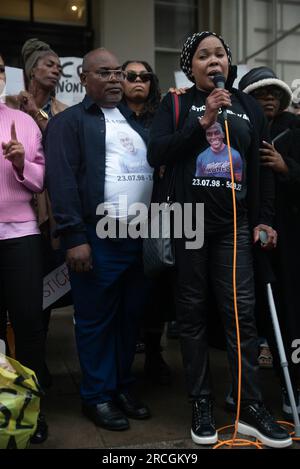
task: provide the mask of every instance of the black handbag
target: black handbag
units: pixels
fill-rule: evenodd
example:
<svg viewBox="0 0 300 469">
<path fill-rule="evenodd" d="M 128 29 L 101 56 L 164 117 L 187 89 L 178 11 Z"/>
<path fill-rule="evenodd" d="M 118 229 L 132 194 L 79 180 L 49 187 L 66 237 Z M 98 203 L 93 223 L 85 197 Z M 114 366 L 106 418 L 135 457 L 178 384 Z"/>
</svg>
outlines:
<svg viewBox="0 0 300 469">
<path fill-rule="evenodd" d="M 167 269 L 174 267 L 175 263 L 175 254 L 172 234 L 172 205 L 174 198 L 176 171 L 176 166 L 163 168 L 163 174 L 162 178 L 169 178 L 169 182 L 164 201 L 160 201 L 160 209 L 154 215 L 150 210 L 148 221 L 148 237 L 143 240 L 143 252 L 144 272 L 147 277 L 155 277 L 161 274 Z M 172 94 L 174 113 L 174 118 L 175 130 L 178 127 L 180 102 L 179 98 L 176 94 Z M 153 231 L 156 231 L 156 237 L 153 237 Z"/>
</svg>

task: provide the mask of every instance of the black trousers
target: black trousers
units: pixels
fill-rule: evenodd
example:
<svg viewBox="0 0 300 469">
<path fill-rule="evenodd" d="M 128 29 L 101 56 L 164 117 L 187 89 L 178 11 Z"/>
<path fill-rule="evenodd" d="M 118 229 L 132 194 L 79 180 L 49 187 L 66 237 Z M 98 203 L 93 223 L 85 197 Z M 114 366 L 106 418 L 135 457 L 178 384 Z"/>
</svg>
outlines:
<svg viewBox="0 0 300 469">
<path fill-rule="evenodd" d="M 0 311 L 7 308 L 15 336 L 16 358 L 21 364 L 30 368 L 35 372 L 40 383 L 43 387 L 44 371 L 44 348 L 45 338 L 42 309 L 43 292 L 42 256 L 40 235 L 27 236 L 0 241 Z"/>
<path fill-rule="evenodd" d="M 186 375 L 189 397 L 193 400 L 203 396 L 211 395 L 211 386 L 209 372 L 209 362 L 207 328 L 208 318 L 208 280 L 210 280 L 217 306 L 221 315 L 225 331 L 228 355 L 232 376 L 234 398 L 237 394 L 238 361 L 234 309 L 234 303 L 232 277 L 233 269 L 233 233 L 206 236 L 203 248 L 196 250 L 186 250 L 185 245 L 185 239 L 175 240 L 177 272 L 176 307 L 177 317 L 180 333 L 184 367 Z M 247 224 L 243 224 L 238 231 L 237 274 L 237 289 L 242 357 L 242 398 L 243 402 L 256 401 L 261 401 L 257 359 L 258 355 L 258 344 L 254 313 L 255 300 L 250 232 Z"/>
</svg>

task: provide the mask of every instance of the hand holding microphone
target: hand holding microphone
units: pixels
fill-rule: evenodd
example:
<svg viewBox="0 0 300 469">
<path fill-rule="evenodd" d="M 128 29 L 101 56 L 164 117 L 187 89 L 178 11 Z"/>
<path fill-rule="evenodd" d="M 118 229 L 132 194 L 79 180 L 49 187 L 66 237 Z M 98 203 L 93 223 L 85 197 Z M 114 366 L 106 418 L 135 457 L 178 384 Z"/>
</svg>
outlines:
<svg viewBox="0 0 300 469">
<path fill-rule="evenodd" d="M 209 95 L 206 100 L 206 109 L 204 115 L 200 120 L 200 124 L 205 130 L 214 124 L 217 120 L 219 109 L 222 108 L 223 110 L 223 116 L 225 120 L 227 117 L 226 108 L 232 106 L 231 102 L 230 95 L 229 91 L 225 89 L 225 79 L 223 75 L 219 74 L 215 75 L 213 80 L 216 86 Z"/>
</svg>

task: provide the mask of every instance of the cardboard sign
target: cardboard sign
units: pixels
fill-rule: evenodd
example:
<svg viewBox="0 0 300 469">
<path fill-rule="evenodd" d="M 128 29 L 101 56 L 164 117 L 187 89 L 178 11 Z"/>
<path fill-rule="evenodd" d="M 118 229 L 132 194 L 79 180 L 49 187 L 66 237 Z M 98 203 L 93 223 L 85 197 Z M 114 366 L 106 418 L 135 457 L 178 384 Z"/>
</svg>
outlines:
<svg viewBox="0 0 300 469">
<path fill-rule="evenodd" d="M 67 265 L 64 263 L 44 277 L 43 286 L 43 309 L 45 309 L 55 302 L 71 290 Z"/>
<path fill-rule="evenodd" d="M 62 66 L 62 75 L 58 84 L 56 88 L 56 96 L 58 100 L 69 106 L 74 105 L 82 101 L 85 95 L 85 88 L 81 85 L 80 81 L 80 77 L 82 62 L 82 58 L 70 57 L 59 58 Z"/>
</svg>

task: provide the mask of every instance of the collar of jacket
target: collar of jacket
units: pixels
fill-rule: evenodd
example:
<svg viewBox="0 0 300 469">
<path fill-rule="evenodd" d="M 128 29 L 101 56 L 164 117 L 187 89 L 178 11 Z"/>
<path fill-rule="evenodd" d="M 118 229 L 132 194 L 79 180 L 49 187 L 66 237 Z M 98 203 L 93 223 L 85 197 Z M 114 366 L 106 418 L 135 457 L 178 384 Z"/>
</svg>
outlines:
<svg viewBox="0 0 300 469">
<path fill-rule="evenodd" d="M 85 110 L 89 110 L 93 108 L 97 108 L 98 109 L 102 107 L 94 100 L 90 96 L 86 95 L 85 96 L 82 102 L 82 103 L 85 109 Z M 128 108 L 128 107 L 121 102 L 115 107 L 118 108 L 123 115 L 127 118 L 133 117 L 133 111 Z"/>
<path fill-rule="evenodd" d="M 132 110 L 122 103 L 120 102 L 116 107 L 122 114 L 128 122 L 133 129 L 138 132 L 147 145 L 148 139 L 148 132 L 142 127 L 140 123 L 138 123 L 134 117 L 134 114 Z M 101 112 L 100 106 L 89 96 L 85 94 L 84 100 L 83 98 L 82 104 L 85 110 L 90 111 L 97 110 Z"/>
</svg>

